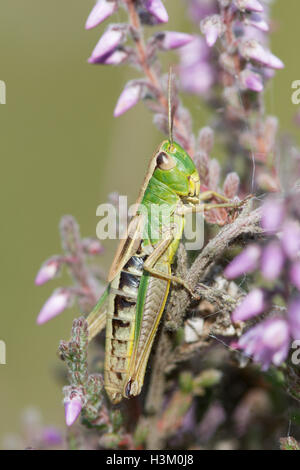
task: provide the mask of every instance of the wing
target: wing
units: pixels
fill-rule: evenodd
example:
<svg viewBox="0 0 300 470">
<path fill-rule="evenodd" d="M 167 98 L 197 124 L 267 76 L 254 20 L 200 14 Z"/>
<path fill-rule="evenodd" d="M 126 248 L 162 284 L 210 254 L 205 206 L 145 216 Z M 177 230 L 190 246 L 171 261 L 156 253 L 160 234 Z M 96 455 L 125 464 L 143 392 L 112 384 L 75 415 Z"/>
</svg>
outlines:
<svg viewBox="0 0 300 470">
<path fill-rule="evenodd" d="M 119 244 L 113 261 L 108 275 L 108 282 L 110 283 L 122 269 L 127 262 L 137 251 L 140 245 L 142 238 L 142 234 L 144 222 L 144 216 L 141 214 L 136 214 L 132 219 L 129 224 L 125 237 L 123 237 Z"/>
<path fill-rule="evenodd" d="M 140 245 L 142 238 L 142 233 L 144 221 L 142 214 L 137 214 L 138 208 L 143 198 L 146 189 L 156 167 L 156 159 L 157 153 L 162 144 L 158 148 L 152 156 L 140 191 L 136 203 L 136 210 L 130 222 L 126 233 L 119 244 L 108 275 L 108 282 L 111 282 L 124 266 L 131 256 L 135 254 Z"/>
<path fill-rule="evenodd" d="M 100 298 L 98 302 L 90 313 L 86 319 L 88 323 L 89 334 L 88 338 L 89 342 L 104 328 L 106 323 L 107 303 L 109 292 L 110 285 L 108 286 L 105 291 Z"/>
</svg>

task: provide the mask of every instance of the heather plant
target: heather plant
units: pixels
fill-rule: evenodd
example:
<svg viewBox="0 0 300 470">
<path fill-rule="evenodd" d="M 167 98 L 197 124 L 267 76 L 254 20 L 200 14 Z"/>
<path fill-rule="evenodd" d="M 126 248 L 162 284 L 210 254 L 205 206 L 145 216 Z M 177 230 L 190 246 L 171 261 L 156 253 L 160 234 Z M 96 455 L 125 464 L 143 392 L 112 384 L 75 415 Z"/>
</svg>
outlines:
<svg viewBox="0 0 300 470">
<path fill-rule="evenodd" d="M 42 325 L 75 303 L 81 313 L 74 320 L 70 339 L 60 343 L 59 354 L 67 369 L 69 383 L 63 389 L 67 434 L 65 445 L 71 448 L 104 449 L 219 449 L 268 448 L 299 449 L 297 428 L 294 437 L 286 436 L 286 423 L 293 417 L 295 424 L 299 421 L 300 380 L 297 351 L 300 338 L 300 222 L 298 179 L 300 169 L 298 152 L 286 145 L 284 156 L 293 172 L 294 181 L 286 192 L 281 176 L 278 153 L 280 139 L 277 118 L 266 114 L 263 95 L 276 70 L 283 68 L 283 63 L 269 48 L 269 33 L 272 28 L 270 13 L 272 0 L 183 0 L 187 16 L 191 20 L 189 32 L 167 30 L 168 13 L 162 0 L 98 0 L 86 20 L 86 29 L 99 28 L 100 38 L 88 60 L 90 66 L 100 66 L 132 67 L 135 78 L 126 83 L 112 111 L 117 118 L 142 101 L 153 115 L 153 122 L 163 134 L 168 135 L 168 71 L 163 63 L 174 62 L 173 50 L 178 52 L 178 64 L 173 67 L 176 82 L 172 93 L 173 137 L 193 158 L 199 172 L 202 191 L 215 191 L 232 200 L 244 199 L 244 204 L 239 212 L 220 207 L 205 213 L 205 245 L 201 251 L 189 253 L 180 244 L 173 272 L 185 280 L 197 296 L 193 297 L 181 285 L 172 288 L 152 353 L 142 394 L 115 407 L 109 403 L 103 387 L 104 345 L 102 336 L 88 347 L 88 325 L 85 319 L 104 290 L 106 274 L 101 266 L 102 244 L 97 238 L 81 238 L 78 224 L 72 216 L 63 216 L 60 227 L 63 254 L 52 257 L 43 264 L 36 277 L 36 284 L 41 285 L 57 276 L 64 267 L 68 270 L 72 283 L 56 290 L 41 309 L 36 322 Z M 190 110 L 182 103 L 186 94 L 192 94 L 199 104 L 210 109 L 211 119 L 196 131 Z M 111 193 L 107 199 L 117 206 L 118 193 Z M 222 160 L 215 153 L 215 140 L 222 148 Z M 115 23 L 116 11 L 123 22 Z"/>
</svg>

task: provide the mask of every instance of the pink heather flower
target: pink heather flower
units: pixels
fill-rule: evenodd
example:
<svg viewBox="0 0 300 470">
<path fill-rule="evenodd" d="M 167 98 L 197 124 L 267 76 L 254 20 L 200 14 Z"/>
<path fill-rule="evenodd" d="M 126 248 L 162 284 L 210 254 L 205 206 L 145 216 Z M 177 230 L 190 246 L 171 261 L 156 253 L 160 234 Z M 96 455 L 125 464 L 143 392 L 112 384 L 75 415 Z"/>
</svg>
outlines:
<svg viewBox="0 0 300 470">
<path fill-rule="evenodd" d="M 169 19 L 168 14 L 161 0 L 145 0 L 145 7 L 149 12 L 149 13 L 153 15 L 159 23 L 164 23 L 168 22 Z"/>
<path fill-rule="evenodd" d="M 241 55 L 247 60 L 254 60 L 268 67 L 275 69 L 281 69 L 285 67 L 282 61 L 268 50 L 263 47 L 257 40 L 253 39 L 248 39 L 241 42 L 239 46 L 239 50 Z"/>
<path fill-rule="evenodd" d="M 113 51 L 112 50 L 112 54 L 106 55 L 99 59 L 100 58 L 94 57 L 89 57 L 88 62 L 92 64 L 111 65 L 119 65 L 123 63 L 127 60 L 128 56 L 128 53 L 121 49 L 117 49 Z"/>
<path fill-rule="evenodd" d="M 296 286 L 300 291 L 300 261 L 297 261 L 291 266 L 290 270 L 289 275 L 290 280 L 294 286 Z"/>
<path fill-rule="evenodd" d="M 254 244 L 250 245 L 245 249 L 229 263 L 224 272 L 225 276 L 229 279 L 233 279 L 244 274 L 249 273 L 253 271 L 257 268 L 259 257 L 260 259 L 261 250 L 259 246 Z"/>
<path fill-rule="evenodd" d="M 190 18 L 196 23 L 199 23 L 202 19 L 215 13 L 217 13 L 218 9 L 217 5 L 214 1 L 210 0 L 188 0 L 187 5 L 188 9 Z"/>
<path fill-rule="evenodd" d="M 124 89 L 121 94 L 117 102 L 114 112 L 114 117 L 118 117 L 126 112 L 137 104 L 141 97 L 141 84 L 134 82 L 129 82 Z"/>
<path fill-rule="evenodd" d="M 64 403 L 65 409 L 65 415 L 66 425 L 68 426 L 72 426 L 78 418 L 81 412 L 82 408 L 82 402 L 80 398 L 81 397 L 75 396 L 74 397 L 69 399 Z"/>
<path fill-rule="evenodd" d="M 245 321 L 253 317 L 262 313 L 266 309 L 267 305 L 265 292 L 261 289 L 257 288 L 251 291 L 242 301 L 234 311 L 232 317 L 233 322 Z"/>
<path fill-rule="evenodd" d="M 121 50 L 116 50 L 106 58 L 105 59 L 103 62 L 103 64 L 108 65 L 119 65 L 123 63 L 127 60 L 128 56 L 128 55 L 125 51 Z"/>
<path fill-rule="evenodd" d="M 35 279 L 35 284 L 37 285 L 41 285 L 56 277 L 59 271 L 61 263 L 57 257 L 55 257 L 46 261 L 42 266 L 38 272 L 38 273 Z"/>
<path fill-rule="evenodd" d="M 223 424 L 226 419 L 226 414 L 224 409 L 219 402 L 213 402 L 204 414 L 200 423 L 197 429 L 197 433 L 202 443 L 203 442 L 208 442 L 212 438 L 219 427 Z"/>
<path fill-rule="evenodd" d="M 46 301 L 39 314 L 36 321 L 40 325 L 50 320 L 64 311 L 68 306 L 69 308 L 72 295 L 70 291 L 66 289 L 60 288 L 54 291 L 50 298 Z"/>
<path fill-rule="evenodd" d="M 222 33 L 223 31 L 223 27 L 221 19 L 219 15 L 215 14 L 215 15 L 210 16 L 201 21 L 200 25 L 202 33 L 205 35 L 206 41 L 208 46 L 211 47 L 215 44 L 218 38 Z"/>
<path fill-rule="evenodd" d="M 247 68 L 241 72 L 240 75 L 240 82 L 242 86 L 242 88 L 251 90 L 257 92 L 262 92 L 264 87 L 262 77 L 258 74 Z"/>
<path fill-rule="evenodd" d="M 257 0 L 234 0 L 234 3 L 239 10 L 244 11 L 246 10 L 258 12 L 263 12 L 263 7 L 259 1 Z"/>
<path fill-rule="evenodd" d="M 299 340 L 300 338 L 300 297 L 298 296 L 291 301 L 288 307 L 288 321 L 290 326 L 291 334 L 295 340 Z"/>
<path fill-rule="evenodd" d="M 53 427 L 48 427 L 43 429 L 42 434 L 43 441 L 45 445 L 53 446 L 62 444 L 63 440 L 61 432 L 57 429 Z"/>
<path fill-rule="evenodd" d="M 90 255 L 95 255 L 102 254 L 104 250 L 103 246 L 98 239 L 89 238 L 85 238 L 82 243 L 82 245 L 86 253 Z"/>
<path fill-rule="evenodd" d="M 86 22 L 85 27 L 86 29 L 90 29 L 95 27 L 101 23 L 115 12 L 118 8 L 117 2 L 113 0 L 98 0 L 97 2 L 91 11 Z"/>
<path fill-rule="evenodd" d="M 200 96 L 204 96 L 210 91 L 213 84 L 215 80 L 215 76 L 214 72 L 212 68 L 209 64 L 205 63 L 200 63 L 187 67 L 180 69 L 180 75 L 181 83 L 183 88 L 186 92 L 195 94 Z M 198 78 L 201 77 L 201 79 Z"/>
<path fill-rule="evenodd" d="M 193 41 L 186 46 L 180 49 L 179 54 L 180 52 L 181 66 L 188 67 L 194 65 L 198 63 L 208 63 L 210 55 L 210 50 L 207 45 L 205 39 L 199 36 L 195 36 Z"/>
<path fill-rule="evenodd" d="M 94 49 L 90 58 L 89 57 L 89 62 L 92 63 L 101 62 L 108 56 L 123 42 L 124 36 L 124 31 L 120 28 L 109 26 L 108 28 L 101 37 Z"/>
<path fill-rule="evenodd" d="M 194 40 L 194 36 L 184 33 L 172 31 L 163 31 L 165 32 L 157 33 L 156 37 L 159 43 L 160 48 L 163 50 L 168 50 L 180 48 L 187 45 L 188 44 L 192 41 Z"/>
<path fill-rule="evenodd" d="M 268 232 L 273 233 L 279 230 L 283 221 L 284 217 L 284 208 L 283 203 L 277 200 L 269 199 L 264 204 L 262 210 L 262 214 L 261 225 L 264 230 Z"/>
<path fill-rule="evenodd" d="M 284 251 L 288 257 L 292 259 L 296 258 L 299 253 L 300 249 L 300 228 L 299 224 L 295 221 L 290 220 L 285 223 L 283 227 L 282 236 L 281 240 Z"/>
<path fill-rule="evenodd" d="M 263 370 L 267 370 L 272 362 L 275 366 L 279 366 L 286 358 L 288 354 L 290 338 L 289 333 L 289 327 L 286 321 L 281 318 L 270 318 L 247 331 L 240 339 L 238 343 L 239 347 L 244 350 L 245 354 L 252 357 L 255 362 L 261 363 Z"/>
<path fill-rule="evenodd" d="M 202 37 L 197 36 L 194 40 L 179 50 L 180 56 L 180 78 L 183 89 L 188 92 L 202 96 L 207 95 L 214 83 L 215 79 L 214 71 L 210 64 L 209 59 L 210 51 L 205 41 Z"/>
<path fill-rule="evenodd" d="M 261 271 L 265 279 L 272 281 L 276 279 L 279 276 L 285 261 L 285 257 L 281 247 L 280 243 L 276 241 L 272 241 L 267 244 L 262 253 L 261 264 Z"/>
<path fill-rule="evenodd" d="M 250 17 L 246 20 L 246 24 L 250 26 L 254 27 L 263 32 L 268 32 L 269 30 L 269 26 L 262 16 L 256 13 L 252 13 Z"/>
</svg>

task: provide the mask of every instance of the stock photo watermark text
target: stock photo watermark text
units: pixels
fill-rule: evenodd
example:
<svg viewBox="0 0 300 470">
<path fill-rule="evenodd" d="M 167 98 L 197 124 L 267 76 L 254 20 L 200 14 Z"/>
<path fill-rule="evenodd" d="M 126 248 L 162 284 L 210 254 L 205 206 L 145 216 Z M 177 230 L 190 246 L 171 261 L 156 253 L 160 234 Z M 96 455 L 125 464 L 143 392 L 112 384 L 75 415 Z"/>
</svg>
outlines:
<svg viewBox="0 0 300 470">
<path fill-rule="evenodd" d="M 5 81 L 1 80 L 0 81 L 0 104 L 6 104 L 6 85 Z"/>
<path fill-rule="evenodd" d="M 2 340 L 0 340 L 0 365 L 6 365 L 6 343 Z"/>
<path fill-rule="evenodd" d="M 160 204 L 138 205 L 134 204 L 128 207 L 127 196 L 119 196 L 115 205 L 110 203 L 100 204 L 97 208 L 96 215 L 102 219 L 97 223 L 96 232 L 98 239 L 102 240 L 109 239 L 113 240 L 127 238 L 160 241 L 161 239 L 171 237 L 175 239 L 183 239 L 186 250 L 199 250 L 203 247 L 204 239 L 204 222 L 203 211 L 199 207 L 196 214 L 191 213 L 185 214 L 185 222 L 182 226 L 182 212 L 190 206 L 183 206 L 176 208 L 164 203 Z M 138 213 L 140 223 L 130 224 L 129 219 Z"/>
</svg>

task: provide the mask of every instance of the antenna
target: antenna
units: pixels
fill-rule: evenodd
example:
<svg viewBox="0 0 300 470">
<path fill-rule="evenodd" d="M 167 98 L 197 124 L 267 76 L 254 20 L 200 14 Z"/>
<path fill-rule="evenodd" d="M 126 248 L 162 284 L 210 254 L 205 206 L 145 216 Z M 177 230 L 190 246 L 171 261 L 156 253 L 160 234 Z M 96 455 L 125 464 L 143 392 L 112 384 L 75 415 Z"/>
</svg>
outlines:
<svg viewBox="0 0 300 470">
<path fill-rule="evenodd" d="M 168 117 L 169 135 L 169 139 L 171 146 L 173 143 L 173 129 L 174 111 L 174 107 L 172 110 L 172 66 L 169 67 L 168 87 Z"/>
</svg>

